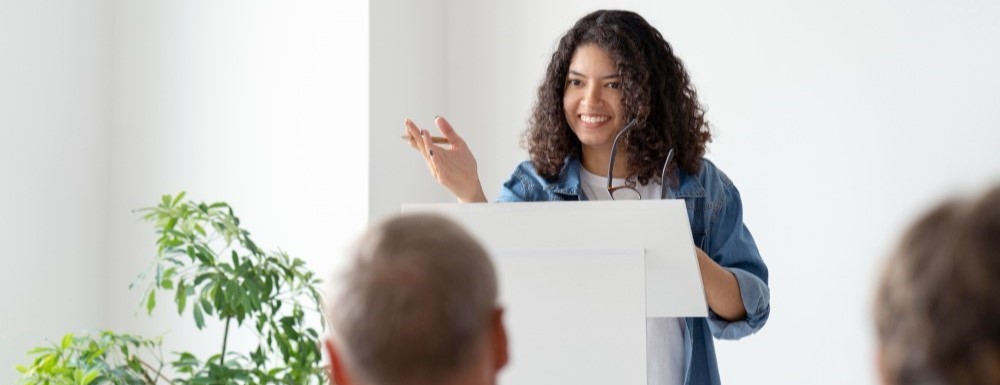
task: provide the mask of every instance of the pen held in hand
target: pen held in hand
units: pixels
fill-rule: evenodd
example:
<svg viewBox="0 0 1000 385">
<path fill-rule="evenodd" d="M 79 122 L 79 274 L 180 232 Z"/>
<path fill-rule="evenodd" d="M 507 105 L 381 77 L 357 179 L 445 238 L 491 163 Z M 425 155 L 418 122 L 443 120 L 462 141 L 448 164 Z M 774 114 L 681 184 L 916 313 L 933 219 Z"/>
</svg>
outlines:
<svg viewBox="0 0 1000 385">
<path fill-rule="evenodd" d="M 432 139 L 432 143 L 437 144 L 450 144 L 450 143 L 446 138 L 442 137 L 436 137 L 432 136 L 431 139 Z M 408 134 L 404 134 L 399 137 L 403 140 L 410 140 L 410 136 Z"/>
</svg>

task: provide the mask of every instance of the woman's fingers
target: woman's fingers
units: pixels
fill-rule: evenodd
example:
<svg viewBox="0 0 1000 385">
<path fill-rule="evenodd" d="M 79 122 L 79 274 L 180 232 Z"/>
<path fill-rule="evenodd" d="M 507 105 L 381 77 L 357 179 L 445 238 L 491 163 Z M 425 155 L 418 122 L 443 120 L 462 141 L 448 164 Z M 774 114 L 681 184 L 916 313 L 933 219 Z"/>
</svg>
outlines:
<svg viewBox="0 0 1000 385">
<path fill-rule="evenodd" d="M 416 149 L 422 153 L 424 152 L 423 146 L 423 142 L 421 139 L 421 135 L 420 130 L 413 121 L 408 118 L 404 120 L 404 128 L 406 133 L 409 137 L 409 143 L 411 147 Z"/>
<path fill-rule="evenodd" d="M 417 144 L 417 140 L 419 131 L 410 119 L 406 118 L 404 121 L 404 132 L 409 139 L 408 141 L 412 148 L 419 149 Z"/>
<path fill-rule="evenodd" d="M 424 159 L 427 166 L 433 177 L 438 178 L 438 173 L 432 161 L 430 154 L 433 151 L 428 147 L 434 145 L 429 142 L 430 135 L 426 130 L 422 130 L 417 127 L 416 124 L 409 119 L 405 119 L 404 124 L 406 127 L 407 133 L 410 137 L 411 146 L 417 150 Z"/>
<path fill-rule="evenodd" d="M 404 121 L 407 132 L 411 139 L 411 146 L 421 153 L 432 175 L 438 183 L 447 189 L 461 201 L 480 201 L 475 199 L 477 191 L 481 191 L 481 186 L 478 181 L 476 160 L 464 142 L 447 120 L 442 117 L 437 117 L 434 122 L 448 141 L 448 146 L 434 145 L 432 136 L 428 130 L 421 129 L 409 119 Z"/>
<path fill-rule="evenodd" d="M 441 116 L 435 118 L 435 123 L 443 135 L 449 142 L 452 146 L 452 148 L 464 147 L 465 143 L 463 139 L 456 133 L 454 129 L 446 119 Z"/>
<path fill-rule="evenodd" d="M 425 156 L 434 176 L 439 182 L 443 182 L 441 171 L 442 169 L 441 164 L 446 162 L 445 156 L 447 155 L 447 151 L 442 147 L 433 144 L 432 137 L 428 130 L 422 130 L 422 135 L 423 145 L 426 150 Z"/>
<path fill-rule="evenodd" d="M 421 133 L 422 145 L 426 152 L 425 156 L 429 157 L 429 161 L 433 162 L 433 158 L 437 153 L 438 157 L 443 156 L 444 148 L 438 146 L 433 143 L 433 138 L 428 130 L 422 130 Z"/>
</svg>

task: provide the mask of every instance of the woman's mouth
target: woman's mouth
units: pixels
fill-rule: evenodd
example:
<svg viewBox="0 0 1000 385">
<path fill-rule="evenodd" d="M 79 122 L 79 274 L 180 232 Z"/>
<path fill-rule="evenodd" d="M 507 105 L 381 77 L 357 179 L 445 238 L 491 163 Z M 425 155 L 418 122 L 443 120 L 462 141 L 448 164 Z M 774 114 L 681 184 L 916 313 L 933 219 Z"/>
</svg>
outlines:
<svg viewBox="0 0 1000 385">
<path fill-rule="evenodd" d="M 595 115 L 579 114 L 580 121 L 586 124 L 591 126 L 595 126 L 600 125 L 610 120 L 611 118 L 610 116 L 602 115 Z"/>
</svg>

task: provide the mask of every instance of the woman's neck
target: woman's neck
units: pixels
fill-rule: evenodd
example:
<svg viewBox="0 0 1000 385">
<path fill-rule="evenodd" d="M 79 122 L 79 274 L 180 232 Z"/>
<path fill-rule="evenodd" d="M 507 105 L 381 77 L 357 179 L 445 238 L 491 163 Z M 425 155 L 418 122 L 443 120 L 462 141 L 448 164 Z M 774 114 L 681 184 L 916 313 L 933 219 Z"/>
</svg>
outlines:
<svg viewBox="0 0 1000 385">
<path fill-rule="evenodd" d="M 610 161 L 611 148 L 610 145 L 606 148 L 601 149 L 590 147 L 583 147 L 581 151 L 581 165 L 590 173 L 601 176 L 608 176 L 608 168 Z M 628 168 L 627 157 L 624 151 L 620 148 L 616 155 L 614 169 L 611 175 L 615 178 L 624 178 L 628 176 Z"/>
</svg>

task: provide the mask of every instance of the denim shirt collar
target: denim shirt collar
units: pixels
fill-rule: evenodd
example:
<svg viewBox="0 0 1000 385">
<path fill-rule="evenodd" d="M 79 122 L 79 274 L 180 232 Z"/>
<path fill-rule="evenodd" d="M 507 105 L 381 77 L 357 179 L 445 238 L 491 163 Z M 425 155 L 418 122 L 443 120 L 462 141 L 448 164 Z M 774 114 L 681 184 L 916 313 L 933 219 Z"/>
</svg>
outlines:
<svg viewBox="0 0 1000 385">
<path fill-rule="evenodd" d="M 675 197 L 680 199 L 689 198 L 702 198 L 706 196 L 705 187 L 698 178 L 682 171 L 679 167 L 675 167 L 675 175 L 678 181 L 679 187 L 675 188 L 672 185 Z"/>
<path fill-rule="evenodd" d="M 572 196 L 581 196 L 580 191 L 581 182 L 579 177 L 580 173 L 581 164 L 576 157 L 571 156 L 567 158 L 562 169 L 558 175 L 558 178 L 554 181 L 548 183 L 543 187 L 547 191 L 556 194 Z"/>
<path fill-rule="evenodd" d="M 574 196 L 581 200 L 587 199 L 581 193 L 580 169 L 582 166 L 578 158 L 574 156 L 569 156 L 566 161 L 556 180 L 548 183 L 544 186 L 545 190 L 552 193 L 569 196 Z M 680 199 L 687 198 L 700 198 L 706 195 L 704 186 L 696 177 L 692 176 L 685 172 L 681 172 L 680 168 L 675 168 L 675 174 L 679 183 L 679 187 L 672 186 L 675 197 Z"/>
</svg>

